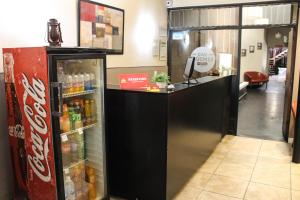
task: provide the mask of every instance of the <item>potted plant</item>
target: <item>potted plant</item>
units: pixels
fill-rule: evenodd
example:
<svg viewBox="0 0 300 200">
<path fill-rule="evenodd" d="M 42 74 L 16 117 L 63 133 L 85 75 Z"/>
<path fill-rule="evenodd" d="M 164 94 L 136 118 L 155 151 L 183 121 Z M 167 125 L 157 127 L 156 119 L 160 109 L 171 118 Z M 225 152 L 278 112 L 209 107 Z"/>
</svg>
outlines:
<svg viewBox="0 0 300 200">
<path fill-rule="evenodd" d="M 155 82 L 158 87 L 161 88 L 166 88 L 166 87 L 169 82 L 169 76 L 165 73 L 164 72 L 158 73 L 155 71 L 153 76 L 152 78 L 152 82 Z"/>
</svg>

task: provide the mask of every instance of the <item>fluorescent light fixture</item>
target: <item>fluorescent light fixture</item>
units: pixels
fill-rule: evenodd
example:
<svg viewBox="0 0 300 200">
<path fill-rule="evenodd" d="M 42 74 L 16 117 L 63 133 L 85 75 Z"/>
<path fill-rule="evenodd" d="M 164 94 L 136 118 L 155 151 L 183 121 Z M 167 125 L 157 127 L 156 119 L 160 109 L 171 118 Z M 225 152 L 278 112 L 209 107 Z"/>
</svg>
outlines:
<svg viewBox="0 0 300 200">
<path fill-rule="evenodd" d="M 140 52 L 147 53 L 152 50 L 154 44 L 154 40 L 155 36 L 156 28 L 154 21 L 153 16 L 148 13 L 142 12 L 144 13 L 141 13 L 138 19 L 135 28 L 135 32 L 134 37 L 137 46 L 140 51 Z"/>
</svg>

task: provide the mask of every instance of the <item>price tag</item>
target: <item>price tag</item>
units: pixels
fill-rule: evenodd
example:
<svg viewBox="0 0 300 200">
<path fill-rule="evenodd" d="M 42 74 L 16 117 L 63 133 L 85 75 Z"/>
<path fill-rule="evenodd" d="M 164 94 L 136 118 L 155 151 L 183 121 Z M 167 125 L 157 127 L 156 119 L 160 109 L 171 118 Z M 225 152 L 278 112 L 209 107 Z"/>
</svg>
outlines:
<svg viewBox="0 0 300 200">
<path fill-rule="evenodd" d="M 83 130 L 81 129 L 78 130 L 79 135 L 82 135 L 83 134 Z"/>
<path fill-rule="evenodd" d="M 68 136 L 66 135 L 62 135 L 61 138 L 62 142 L 64 142 L 68 141 Z"/>
</svg>

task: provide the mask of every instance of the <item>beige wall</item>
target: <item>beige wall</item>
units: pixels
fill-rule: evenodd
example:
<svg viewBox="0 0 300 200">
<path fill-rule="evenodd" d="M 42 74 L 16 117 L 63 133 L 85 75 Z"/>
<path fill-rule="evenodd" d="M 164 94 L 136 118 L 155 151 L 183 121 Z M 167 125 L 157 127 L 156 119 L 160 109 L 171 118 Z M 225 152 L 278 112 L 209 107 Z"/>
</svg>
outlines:
<svg viewBox="0 0 300 200">
<path fill-rule="evenodd" d="M 48 45 L 45 40 L 46 32 L 46 25 L 49 18 L 57 18 L 61 23 L 64 43 L 63 46 L 77 46 L 77 0 L 28 0 L 24 1 L 12 0 L 7 1 L 0 1 L 0 56 L 3 47 L 17 47 L 40 46 Z M 158 38 L 160 27 L 166 29 L 167 25 L 167 14 L 165 6 L 165 1 L 159 0 L 95 0 L 101 3 L 108 4 L 125 10 L 125 42 L 124 55 L 116 55 L 108 56 L 108 67 L 157 66 L 162 66 L 166 65 L 166 61 L 159 61 L 158 57 L 153 57 L 153 40 Z M 2 72 L 2 59 L 0 59 L 0 72 Z"/>
<path fill-rule="evenodd" d="M 268 55 L 267 45 L 265 39 L 265 30 L 263 29 L 244 29 L 242 32 L 242 44 L 241 48 L 247 50 L 247 54 L 246 57 L 241 57 L 240 79 L 240 83 L 244 81 L 244 72 L 249 71 L 251 71 L 266 72 L 267 62 L 267 53 Z M 255 48 L 255 49 L 254 53 L 249 53 L 249 46 L 254 44 Z M 262 50 L 257 50 L 257 45 L 258 41 L 262 43 Z"/>
</svg>

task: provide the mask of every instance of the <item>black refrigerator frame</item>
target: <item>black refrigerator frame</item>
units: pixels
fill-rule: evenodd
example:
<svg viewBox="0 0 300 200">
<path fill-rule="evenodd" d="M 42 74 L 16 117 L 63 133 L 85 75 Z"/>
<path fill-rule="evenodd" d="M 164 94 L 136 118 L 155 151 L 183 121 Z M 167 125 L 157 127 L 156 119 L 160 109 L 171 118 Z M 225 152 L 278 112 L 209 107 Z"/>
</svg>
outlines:
<svg viewBox="0 0 300 200">
<path fill-rule="evenodd" d="M 97 49 L 87 48 L 65 48 L 47 47 L 48 67 L 50 91 L 51 109 L 51 122 L 53 134 L 53 143 L 55 164 L 56 182 L 57 195 L 57 199 L 61 200 L 65 199 L 64 179 L 63 170 L 61 143 L 60 132 L 60 127 L 59 116 L 54 116 L 53 111 L 59 110 L 59 92 L 57 87 L 52 87 L 51 84 L 58 82 L 57 71 L 57 60 L 78 59 L 103 59 L 103 67 L 99 66 L 99 70 L 102 70 L 103 76 L 103 87 L 102 91 L 103 99 L 102 124 L 103 130 L 103 140 L 105 144 L 103 150 L 103 157 L 104 177 L 103 175 L 104 183 L 104 199 L 109 199 L 108 179 L 107 176 L 108 173 L 107 168 L 107 158 L 106 135 L 105 135 L 107 127 L 105 124 L 106 118 L 106 110 L 107 105 L 106 96 L 107 83 L 106 64 L 106 53 Z"/>
</svg>

